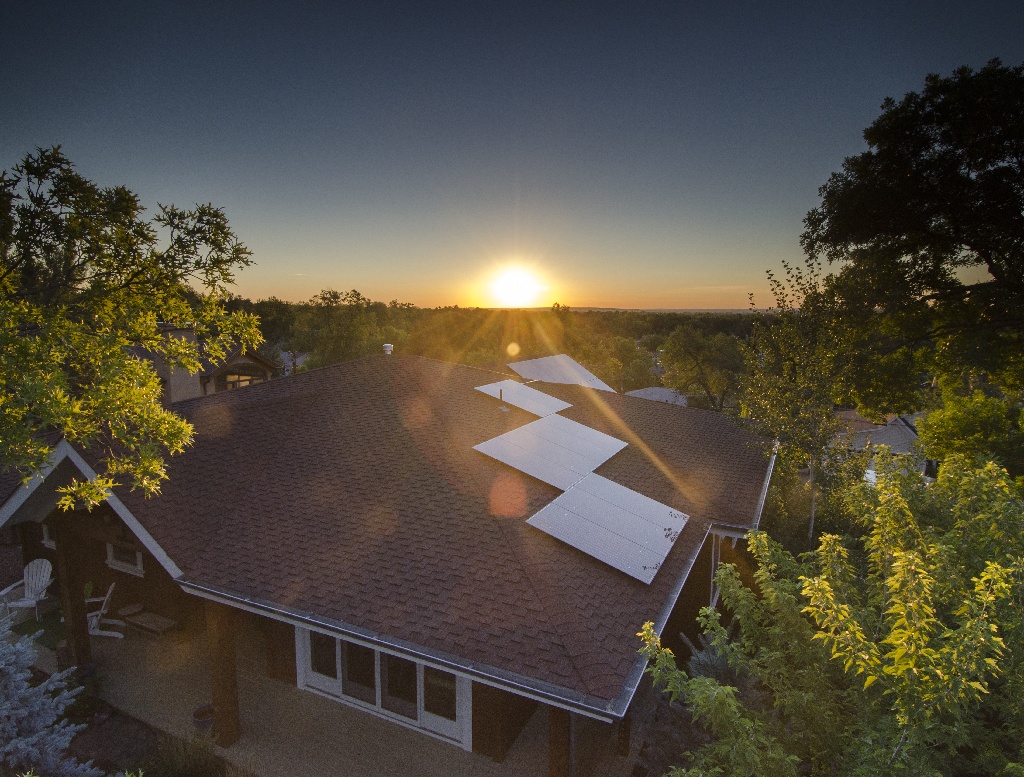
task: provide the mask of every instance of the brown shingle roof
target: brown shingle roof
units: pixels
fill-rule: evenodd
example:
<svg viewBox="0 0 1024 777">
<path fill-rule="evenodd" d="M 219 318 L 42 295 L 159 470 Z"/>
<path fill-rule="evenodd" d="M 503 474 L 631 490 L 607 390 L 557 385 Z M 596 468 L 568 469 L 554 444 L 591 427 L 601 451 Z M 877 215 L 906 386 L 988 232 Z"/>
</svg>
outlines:
<svg viewBox="0 0 1024 777">
<path fill-rule="evenodd" d="M 536 418 L 518 409 L 500 410 L 498 402 L 473 388 L 505 377 L 484 370 L 408 356 L 364 358 L 233 392 L 186 401 L 173 407 L 195 425 L 194 447 L 171 461 L 161 497 L 149 500 L 125 492 L 120 498 L 182 570 L 187 581 L 351 627 L 600 700 L 615 700 L 637 665 L 638 628 L 671 606 L 676 586 L 698 552 L 711 522 L 752 526 L 768 464 L 756 440 L 718 414 L 569 386 L 534 385 L 574 405 L 562 414 L 631 443 L 597 472 L 689 514 L 692 518 L 650 587 L 526 525 L 524 521 L 561 492 L 472 450 L 472 446 Z"/>
</svg>

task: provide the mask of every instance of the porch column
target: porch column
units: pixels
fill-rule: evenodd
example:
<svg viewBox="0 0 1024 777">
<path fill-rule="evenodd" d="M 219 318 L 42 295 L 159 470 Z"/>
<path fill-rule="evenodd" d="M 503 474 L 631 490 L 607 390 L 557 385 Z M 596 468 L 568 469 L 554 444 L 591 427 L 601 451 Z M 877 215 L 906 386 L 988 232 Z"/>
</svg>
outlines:
<svg viewBox="0 0 1024 777">
<path fill-rule="evenodd" d="M 549 723 L 549 777 L 570 777 L 571 771 L 571 722 L 570 713 L 566 710 L 549 705 L 548 709 Z"/>
<path fill-rule="evenodd" d="M 617 732 L 616 754 L 622 758 L 628 756 L 631 746 L 631 716 L 628 712 L 619 722 Z"/>
<path fill-rule="evenodd" d="M 92 662 L 84 589 L 86 589 L 71 549 L 76 546 L 76 539 L 71 522 L 76 519 L 70 515 L 56 515 L 51 520 L 56 548 L 56 572 L 60 585 L 60 594 L 63 612 L 69 661 L 74 666 L 82 666 Z"/>
<path fill-rule="evenodd" d="M 217 602 L 207 601 L 206 606 L 208 636 L 212 663 L 212 701 L 214 709 L 214 719 L 213 732 L 216 743 L 224 748 L 236 743 L 240 735 L 239 706 L 237 684 L 235 633 L 236 620 L 234 609 Z"/>
</svg>

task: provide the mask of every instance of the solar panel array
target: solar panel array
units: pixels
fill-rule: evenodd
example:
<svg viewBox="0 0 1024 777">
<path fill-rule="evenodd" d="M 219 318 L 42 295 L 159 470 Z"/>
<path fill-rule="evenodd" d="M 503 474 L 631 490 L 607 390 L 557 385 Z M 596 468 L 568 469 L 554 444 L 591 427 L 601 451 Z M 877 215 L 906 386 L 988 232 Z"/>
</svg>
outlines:
<svg viewBox="0 0 1024 777">
<path fill-rule="evenodd" d="M 524 384 L 509 379 L 475 388 L 477 390 L 538 416 L 544 417 L 558 412 L 572 406 L 571 404 L 530 387 Z"/>
<path fill-rule="evenodd" d="M 649 585 L 689 519 L 685 514 L 596 474 L 590 474 L 579 481 L 529 519 L 527 523 L 621 571 Z"/>
<path fill-rule="evenodd" d="M 559 384 L 579 385 L 600 390 L 616 393 L 613 389 L 596 376 L 570 357 L 564 354 L 550 356 L 508 364 L 508 366 L 523 378 Z"/>
<path fill-rule="evenodd" d="M 558 415 L 550 415 L 474 446 L 474 449 L 564 491 L 584 477 L 625 447 L 627 443 Z"/>
<path fill-rule="evenodd" d="M 528 524 L 649 585 L 686 524 L 688 515 L 594 473 L 595 469 L 628 445 L 623 441 L 556 414 L 572 405 L 511 379 L 477 387 L 482 392 L 541 417 L 535 421 L 476 445 L 474 449 L 565 492 L 527 520 Z M 559 383 L 579 383 L 585 379 L 554 379 L 574 376 L 574 366 L 600 383 L 598 379 L 565 355 L 509 365 L 525 377 Z"/>
</svg>

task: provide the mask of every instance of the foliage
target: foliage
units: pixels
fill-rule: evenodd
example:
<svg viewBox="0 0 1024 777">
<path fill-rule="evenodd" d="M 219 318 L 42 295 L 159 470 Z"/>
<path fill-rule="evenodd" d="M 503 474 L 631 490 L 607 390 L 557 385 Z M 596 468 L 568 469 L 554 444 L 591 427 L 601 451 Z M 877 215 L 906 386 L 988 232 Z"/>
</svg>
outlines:
<svg viewBox="0 0 1024 777">
<path fill-rule="evenodd" d="M 656 380 L 651 371 L 653 364 L 653 355 L 641 347 L 633 340 L 622 336 L 613 336 L 609 338 L 587 337 L 578 332 L 570 339 L 566 350 L 588 369 L 617 391 L 626 392 L 650 386 Z"/>
<path fill-rule="evenodd" d="M 0 619 L 0 769 L 15 773 L 29 769 L 39 769 L 44 777 L 98 777 L 101 773 L 89 763 L 81 764 L 65 755 L 71 740 L 82 727 L 70 724 L 64 717 L 65 711 L 80 689 L 67 689 L 71 669 L 51 676 L 37 685 L 33 685 L 31 670 L 34 654 L 31 638 L 12 639 L 9 619 Z"/>
<path fill-rule="evenodd" d="M 715 610 L 706 607 L 699 618 L 709 640 L 724 657 L 736 676 L 754 678 L 744 693 L 711 677 L 690 677 L 676 668 L 671 652 L 661 646 L 649 625 L 641 633 L 655 682 L 677 697 L 684 699 L 698 722 L 703 722 L 715 738 L 711 744 L 687 755 L 691 768 L 674 773 L 682 775 L 832 774 L 856 718 L 858 700 L 836 665 L 829 661 L 828 651 L 812 640 L 813 629 L 802 611 L 798 575 L 807 569 L 763 534 L 753 534 L 750 548 L 758 562 L 756 580 L 760 595 L 744 587 L 734 566 L 725 564 L 716 576 L 724 606 L 733 613 L 739 633 L 731 639 Z"/>
<path fill-rule="evenodd" d="M 821 205 L 808 213 L 801 242 L 809 257 L 823 257 L 843 265 L 834 286 L 862 343 L 859 362 L 851 362 L 851 384 L 874 383 L 876 409 L 904 411 L 906 377 L 897 369 L 878 371 L 878 362 L 908 365 L 927 351 L 933 369 L 946 373 L 981 372 L 1006 388 L 1020 388 L 1024 375 L 1024 170 L 1024 66 L 1006 67 L 995 59 L 977 71 L 964 66 L 947 78 L 929 74 L 921 92 L 883 101 L 881 114 L 864 133 L 869 150 L 847 159 L 820 190 Z"/>
<path fill-rule="evenodd" d="M 151 761 L 138 771 L 137 777 L 252 777 L 251 773 L 237 767 L 218 756 L 214 751 L 212 740 L 207 736 L 194 736 L 190 738 L 182 738 L 171 736 L 162 736 L 158 743 L 156 753 Z M 130 773 L 125 777 L 133 777 Z"/>
<path fill-rule="evenodd" d="M 719 411 L 724 410 L 737 395 L 741 378 L 745 371 L 744 353 L 739 338 L 723 332 L 707 335 L 694 324 L 684 324 L 673 332 L 664 343 L 661 359 L 666 372 L 662 379 L 663 384 L 687 395 L 697 394 L 702 398 L 704 407 Z"/>
<path fill-rule="evenodd" d="M 931 412 L 916 424 L 924 453 L 929 459 L 944 460 L 956 454 L 973 458 L 980 456 L 998 459 L 1014 477 L 1024 473 L 1024 436 L 1021 431 L 1022 412 L 1019 403 L 1008 397 L 990 397 L 977 390 L 966 396 L 943 390 L 943 406 Z"/>
<path fill-rule="evenodd" d="M 731 640 L 713 610 L 702 613 L 704 630 L 733 668 L 756 678 L 755 691 L 741 695 L 706 678 L 691 678 L 676 668 L 649 628 L 642 633 L 655 679 L 683 699 L 716 736 L 716 742 L 690 755 L 692 774 L 746 774 L 748 769 L 778 769 L 780 752 L 803 774 L 864 775 L 906 773 L 957 775 L 1008 773 L 1019 768 L 1024 729 L 1024 505 L 1019 491 L 996 464 L 975 465 L 953 456 L 931 486 L 895 461 L 880 461 L 877 487 L 862 482 L 846 491 L 848 516 L 865 530 L 861 540 L 823 535 L 817 553 L 798 561 L 761 533 L 747 535 L 757 564 L 757 593 L 743 587 L 731 567 L 718 571 L 723 603 L 739 628 Z M 744 753 L 741 765 L 729 759 Z"/>
<path fill-rule="evenodd" d="M 99 451 L 104 463 L 93 483 L 78 482 L 65 491 L 65 507 L 77 499 L 96 504 L 122 475 L 148 494 L 156 493 L 165 474 L 163 455 L 180 452 L 191 440 L 191 426 L 160 405 L 161 387 L 152 365 L 129 350 L 134 346 L 161 355 L 173 364 L 197 372 L 201 358 L 222 359 L 236 344 L 255 345 L 259 338 L 254 317 L 226 312 L 223 298 L 236 270 L 251 264 L 249 252 L 232 232 L 222 211 L 208 204 L 188 211 L 161 205 L 152 220 L 145 220 L 138 198 L 125 187 L 101 188 L 79 175 L 57 147 L 29 154 L 9 173 L 0 174 L 0 467 L 29 476 L 44 465 L 58 437 Z M 194 340 L 163 335 L 161 325 L 192 328 L 205 345 L 205 353 Z"/>
<path fill-rule="evenodd" d="M 786 281 L 768 274 L 776 306 L 755 325 L 746 353 L 747 373 L 742 382 L 741 411 L 755 431 L 767 439 L 776 441 L 778 455 L 784 466 L 809 467 L 811 499 L 809 536 L 813 536 L 816 503 L 815 474 L 840 428 L 833 411 L 843 392 L 843 366 L 840 347 L 841 337 L 832 297 L 826 292 L 819 264 L 809 259 L 803 269 L 785 265 Z"/>
<path fill-rule="evenodd" d="M 403 326 L 413 306 L 394 301 L 388 305 L 370 300 L 355 290 L 342 293 L 325 288 L 298 311 L 291 340 L 296 350 L 310 352 L 309 367 L 318 367 L 371 354 L 381 353 L 383 344 L 389 342 L 400 350 L 407 339 L 406 330 Z"/>
</svg>

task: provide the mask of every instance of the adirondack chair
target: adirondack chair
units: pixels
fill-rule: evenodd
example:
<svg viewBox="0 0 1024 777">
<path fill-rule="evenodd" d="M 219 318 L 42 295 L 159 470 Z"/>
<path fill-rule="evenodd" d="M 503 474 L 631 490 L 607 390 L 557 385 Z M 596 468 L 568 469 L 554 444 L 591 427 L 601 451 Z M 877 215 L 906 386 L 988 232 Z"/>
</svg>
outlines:
<svg viewBox="0 0 1024 777">
<path fill-rule="evenodd" d="M 125 627 L 125 621 L 114 619 L 109 619 L 105 617 L 110 605 L 115 583 L 111 583 L 105 596 L 85 599 L 87 605 L 98 603 L 102 603 L 99 609 L 92 612 L 87 612 L 88 632 L 91 636 L 102 636 L 120 638 L 124 637 L 123 633 L 102 629 L 103 625 Z"/>
<path fill-rule="evenodd" d="M 51 562 L 45 559 L 35 559 L 25 566 L 23 579 L 0 591 L 0 600 L 4 600 L 9 612 L 10 608 L 21 609 L 34 608 L 36 620 L 39 620 L 38 604 L 45 597 L 47 588 L 53 581 L 51 576 L 52 568 Z M 10 598 L 17 595 L 16 591 L 20 586 L 22 589 L 20 598 Z"/>
</svg>

